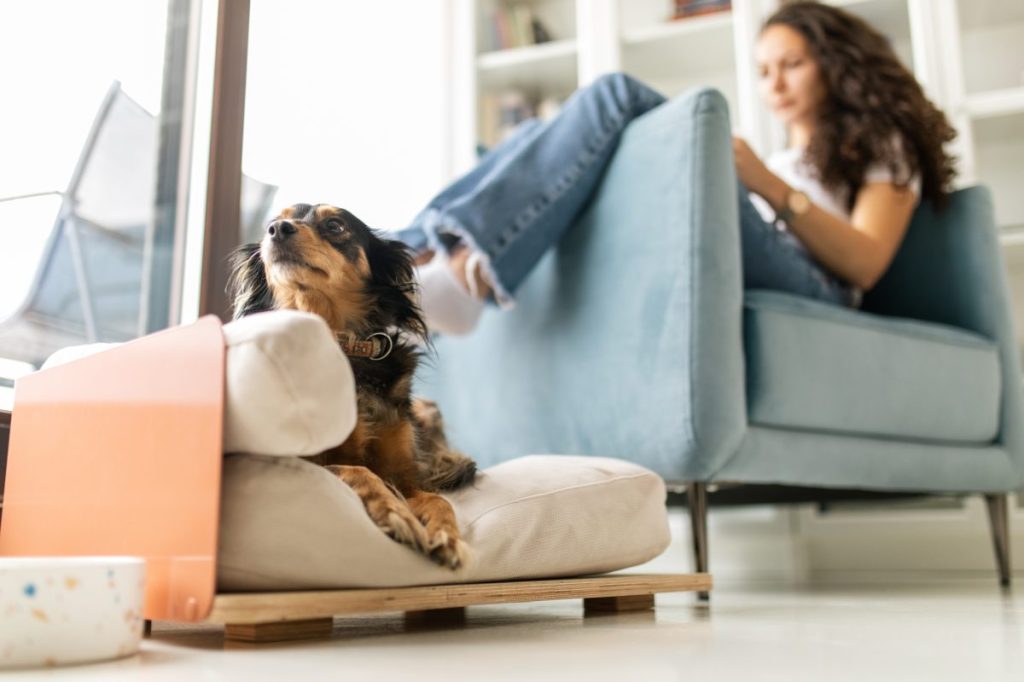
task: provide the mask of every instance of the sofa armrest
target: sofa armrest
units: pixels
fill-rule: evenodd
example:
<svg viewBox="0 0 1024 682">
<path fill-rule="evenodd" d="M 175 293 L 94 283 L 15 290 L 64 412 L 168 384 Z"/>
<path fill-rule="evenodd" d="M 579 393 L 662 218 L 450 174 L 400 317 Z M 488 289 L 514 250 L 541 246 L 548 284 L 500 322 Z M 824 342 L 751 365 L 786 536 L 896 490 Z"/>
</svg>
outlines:
<svg viewBox="0 0 1024 682">
<path fill-rule="evenodd" d="M 691 91 L 638 118 L 627 130 L 592 202 L 556 248 L 544 258 L 516 294 L 517 308 L 504 312 L 490 310 L 470 337 L 437 339 L 438 357 L 421 374 L 418 392 L 440 402 L 453 443 L 486 465 L 529 453 L 551 452 L 626 457 L 672 479 L 707 479 L 737 447 L 747 424 L 741 326 L 742 292 L 736 190 L 727 104 L 719 92 L 707 88 Z"/>
</svg>

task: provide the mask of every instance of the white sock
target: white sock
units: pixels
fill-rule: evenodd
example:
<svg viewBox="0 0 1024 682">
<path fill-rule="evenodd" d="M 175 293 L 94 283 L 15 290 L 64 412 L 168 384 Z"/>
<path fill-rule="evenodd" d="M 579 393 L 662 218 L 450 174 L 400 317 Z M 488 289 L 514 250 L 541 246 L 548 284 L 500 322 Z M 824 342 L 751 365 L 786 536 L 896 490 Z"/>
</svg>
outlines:
<svg viewBox="0 0 1024 682">
<path fill-rule="evenodd" d="M 430 262 L 416 268 L 416 274 L 419 281 L 420 305 L 425 320 L 430 331 L 455 336 L 468 334 L 474 329 L 484 308 L 485 302 L 465 289 L 452 272 L 447 255 L 444 251 L 439 251 Z M 473 258 L 474 252 L 467 261 L 468 281 L 475 285 L 473 271 L 480 259 Z"/>
</svg>

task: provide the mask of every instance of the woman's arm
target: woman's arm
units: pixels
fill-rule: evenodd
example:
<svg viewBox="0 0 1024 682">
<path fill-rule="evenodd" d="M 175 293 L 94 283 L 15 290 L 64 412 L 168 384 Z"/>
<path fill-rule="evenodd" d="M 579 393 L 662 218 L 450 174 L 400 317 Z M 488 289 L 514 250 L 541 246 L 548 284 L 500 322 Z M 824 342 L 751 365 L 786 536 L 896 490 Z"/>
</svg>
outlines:
<svg viewBox="0 0 1024 682">
<path fill-rule="evenodd" d="M 864 185 L 857 195 L 849 222 L 812 204 L 807 212 L 789 221 L 788 226 L 818 261 L 840 278 L 865 291 L 871 289 L 887 270 L 905 234 L 918 199 L 913 191 L 888 183 L 879 182 Z M 741 139 L 733 138 L 737 172 L 741 181 L 753 192 L 763 197 L 775 211 L 781 210 L 792 188 L 764 165 Z"/>
</svg>

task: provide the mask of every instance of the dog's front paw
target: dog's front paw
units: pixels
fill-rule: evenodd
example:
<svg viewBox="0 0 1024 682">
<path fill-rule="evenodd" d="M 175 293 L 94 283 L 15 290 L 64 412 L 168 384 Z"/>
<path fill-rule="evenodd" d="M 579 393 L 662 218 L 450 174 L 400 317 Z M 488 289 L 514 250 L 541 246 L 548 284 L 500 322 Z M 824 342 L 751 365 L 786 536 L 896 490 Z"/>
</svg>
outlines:
<svg viewBox="0 0 1024 682">
<path fill-rule="evenodd" d="M 461 540 L 460 533 L 453 508 L 447 500 L 439 495 L 423 491 L 419 491 L 408 499 L 410 507 L 425 527 L 429 539 L 426 554 L 433 562 L 450 569 L 455 570 L 467 568 L 470 562 L 471 554 L 468 545 Z"/>
<path fill-rule="evenodd" d="M 428 552 L 430 540 L 426 529 L 407 508 L 397 507 L 386 513 L 382 520 L 376 522 L 386 535 L 399 543 L 410 547 L 424 553 Z"/>
<path fill-rule="evenodd" d="M 406 545 L 423 554 L 429 554 L 430 536 L 425 526 L 398 493 L 377 476 L 364 467 L 331 465 L 326 467 L 352 488 L 360 498 L 369 517 L 385 534 L 401 544 Z"/>
<path fill-rule="evenodd" d="M 431 560 L 440 565 L 453 570 L 458 570 L 468 568 L 472 560 L 472 554 L 468 545 L 457 537 L 453 537 L 446 531 L 442 530 L 431 537 L 429 541 L 429 556 Z"/>
</svg>

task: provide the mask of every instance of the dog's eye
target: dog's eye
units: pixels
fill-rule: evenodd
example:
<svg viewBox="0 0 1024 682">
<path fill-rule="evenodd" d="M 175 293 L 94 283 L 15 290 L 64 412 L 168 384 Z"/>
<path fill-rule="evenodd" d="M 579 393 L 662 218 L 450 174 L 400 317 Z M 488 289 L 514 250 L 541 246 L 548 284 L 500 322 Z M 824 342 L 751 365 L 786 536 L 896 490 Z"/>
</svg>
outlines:
<svg viewBox="0 0 1024 682">
<path fill-rule="evenodd" d="M 326 222 L 325 227 L 326 231 L 330 233 L 340 233 L 345 228 L 342 222 L 336 219 L 330 219 Z"/>
</svg>

